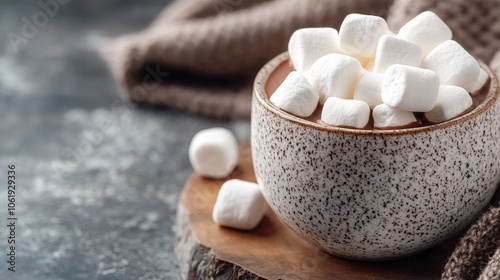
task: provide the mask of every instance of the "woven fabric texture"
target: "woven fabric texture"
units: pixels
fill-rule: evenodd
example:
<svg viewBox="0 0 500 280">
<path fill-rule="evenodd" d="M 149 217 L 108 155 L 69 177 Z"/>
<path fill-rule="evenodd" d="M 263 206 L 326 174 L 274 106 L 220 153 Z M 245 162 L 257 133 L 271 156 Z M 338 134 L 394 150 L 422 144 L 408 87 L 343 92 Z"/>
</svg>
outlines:
<svg viewBox="0 0 500 280">
<path fill-rule="evenodd" d="M 276 55 L 286 50 L 288 39 L 295 30 L 304 27 L 334 26 L 338 28 L 346 15 L 352 12 L 375 14 L 383 16 L 387 14 L 391 0 L 383 0 L 371 1 L 367 0 L 345 1 L 316 0 L 178 0 L 171 5 L 144 31 L 108 41 L 102 52 L 122 90 L 124 97 L 134 102 L 175 108 L 206 116 L 221 117 L 249 117 L 253 79 L 259 68 Z M 158 69 L 161 75 L 158 79 L 153 79 L 150 69 Z"/>
<path fill-rule="evenodd" d="M 479 280 L 500 280 L 500 248 L 498 248 L 493 256 L 490 260 L 488 264 L 479 278 Z"/>
<path fill-rule="evenodd" d="M 500 250 L 500 206 L 494 207 L 492 206 L 467 232 L 461 239 L 448 261 L 444 269 L 442 277 L 443 280 L 466 279 L 497 279 L 500 274 L 500 267 L 498 251 L 496 257 L 492 257 L 496 251 Z"/>
<path fill-rule="evenodd" d="M 362 0 L 351 1 L 309 0 L 178 0 L 164 10 L 148 28 L 140 32 L 108 41 L 102 52 L 122 90 L 123 96 L 133 102 L 180 109 L 207 116 L 218 117 L 248 117 L 250 113 L 251 89 L 254 76 L 260 67 L 273 57 L 286 49 L 288 39 L 295 29 L 304 27 L 329 26 L 338 28 L 345 15 L 354 12 L 380 15 L 386 17 L 392 29 L 396 31 L 407 21 L 425 9 L 434 11 L 448 23 L 454 32 L 454 38 L 475 56 L 488 63 L 500 47 L 500 0 L 450 0 L 446 1 L 430 0 L 417 1 L 405 0 L 380 0 L 376 1 Z M 151 68 L 163 75 L 151 74 Z"/>
</svg>

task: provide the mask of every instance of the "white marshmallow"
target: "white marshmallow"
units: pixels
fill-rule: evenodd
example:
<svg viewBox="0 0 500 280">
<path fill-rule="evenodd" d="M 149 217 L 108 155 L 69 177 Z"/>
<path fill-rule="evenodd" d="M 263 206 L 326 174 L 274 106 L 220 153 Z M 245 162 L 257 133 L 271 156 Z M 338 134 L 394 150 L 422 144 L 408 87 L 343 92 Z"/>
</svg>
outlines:
<svg viewBox="0 0 500 280">
<path fill-rule="evenodd" d="M 257 184 L 236 179 L 232 179 L 224 183 L 220 189 L 215 203 L 212 215 L 213 221 L 218 225 L 244 230 L 250 230 L 256 227 L 263 217 L 267 209 L 267 204 Z"/>
<path fill-rule="evenodd" d="M 232 172 L 236 165 L 238 160 L 238 148 L 237 141 L 232 133 L 228 130 L 224 128 L 213 128 L 200 131 L 194 136 L 190 144 L 189 151 L 189 159 L 194 170 L 202 176 L 213 178 L 222 178 L 226 177 Z"/>
<path fill-rule="evenodd" d="M 300 117 L 307 117 L 312 114 L 317 106 L 319 98 L 319 95 L 313 87 L 309 83 L 303 75 L 296 71 L 292 71 L 273 94 L 270 99 L 271 102 L 281 109 Z"/>
<path fill-rule="evenodd" d="M 326 100 L 322 111 L 321 120 L 327 124 L 336 126 L 352 128 L 364 128 L 368 124 L 370 115 L 370 110 L 369 106 L 365 102 L 357 100 L 349 100 L 333 97 L 331 97 Z"/>
<path fill-rule="evenodd" d="M 374 70 L 374 63 L 375 59 L 372 59 L 368 61 L 364 67 L 365 72 L 373 72 Z"/>
<path fill-rule="evenodd" d="M 367 57 L 354 56 L 350 55 L 351 56 L 359 61 L 362 67 L 364 68 L 373 61 L 373 58 Z"/>
<path fill-rule="evenodd" d="M 448 40 L 438 46 L 423 60 L 422 67 L 432 70 L 438 74 L 441 85 L 453 85 L 462 87 L 469 92 L 471 91 L 478 78 L 480 70 L 478 62 L 461 46 L 456 42 L 452 40 Z"/>
<path fill-rule="evenodd" d="M 313 65 L 309 73 L 311 83 L 318 93 L 320 97 L 319 100 L 322 105 L 328 97 L 336 97 L 348 99 L 351 99 L 353 95 L 356 83 L 362 72 L 362 68 L 359 61 L 349 56 L 340 54 L 329 54 L 317 60 Z"/>
<path fill-rule="evenodd" d="M 330 28 L 304 28 L 298 30 L 293 33 L 289 41 L 288 48 L 290 58 L 295 69 L 300 72 L 307 72 L 315 61 L 326 54 L 333 53 L 339 53 L 340 51 L 338 44 L 338 33 L 336 29 Z"/>
<path fill-rule="evenodd" d="M 413 124 L 417 124 L 417 120 L 412 112 L 404 111 L 396 109 L 390 107 L 385 104 L 380 104 L 373 109 L 374 129 L 394 129 L 404 127 L 409 127 L 413 125 Z"/>
<path fill-rule="evenodd" d="M 389 30 L 386 32 L 386 35 L 394 37 L 398 36 L 393 32 L 394 31 Z"/>
<path fill-rule="evenodd" d="M 307 72 L 302 73 L 302 74 L 311 85 L 310 78 L 310 72 L 309 71 Z"/>
<path fill-rule="evenodd" d="M 480 93 L 480 91 L 487 81 L 489 77 L 489 75 L 484 69 L 480 68 L 480 72 L 477 80 L 472 88 L 470 92 L 472 96 L 474 96 Z"/>
<path fill-rule="evenodd" d="M 374 57 L 378 41 L 381 36 L 387 34 L 389 31 L 386 21 L 382 18 L 377 16 L 364 15 L 352 13 L 346 16 L 339 30 L 339 46 L 342 51 L 350 55 L 365 57 Z"/>
<path fill-rule="evenodd" d="M 401 27 L 397 36 L 402 39 L 418 44 L 422 49 L 424 58 L 429 53 L 437 46 L 443 42 L 452 38 L 452 31 L 436 14 L 430 11 L 426 11 L 421 13 Z"/>
<path fill-rule="evenodd" d="M 382 73 L 364 72 L 359 78 L 354 94 L 353 99 L 363 101 L 368 104 L 371 109 L 378 105 L 382 103 L 381 95 L 382 89 L 382 83 L 384 76 Z"/>
<path fill-rule="evenodd" d="M 470 108 L 473 103 L 472 99 L 467 91 L 461 87 L 455 86 L 444 85 L 439 87 L 439 91 L 438 100 L 436 106 L 429 112 L 424 113 L 425 118 L 432 123 L 438 123 L 446 121 L 454 118 L 460 115 Z"/>
<path fill-rule="evenodd" d="M 422 59 L 422 52 L 420 46 L 408 41 L 395 37 L 384 35 L 379 39 L 376 52 L 374 64 L 374 71 L 382 73 L 386 71 L 389 66 L 395 64 L 399 64 L 417 67 L 419 67 Z"/>
<path fill-rule="evenodd" d="M 399 110 L 415 112 L 426 112 L 431 110 L 436 105 L 439 88 L 439 79 L 436 73 L 430 70 L 403 65 L 393 64 L 386 70 L 382 85 L 382 92 L 381 96 L 384 103 L 389 106 Z"/>
</svg>

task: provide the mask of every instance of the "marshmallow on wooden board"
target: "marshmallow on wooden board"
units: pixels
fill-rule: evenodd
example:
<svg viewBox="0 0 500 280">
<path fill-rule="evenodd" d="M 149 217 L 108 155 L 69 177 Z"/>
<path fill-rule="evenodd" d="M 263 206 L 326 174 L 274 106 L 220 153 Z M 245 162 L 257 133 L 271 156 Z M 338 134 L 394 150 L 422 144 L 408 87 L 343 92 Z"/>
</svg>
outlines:
<svg viewBox="0 0 500 280">
<path fill-rule="evenodd" d="M 326 124 L 336 126 L 350 128 L 356 128 L 360 129 L 366 127 L 369 121 L 370 114 L 370 110 L 369 106 L 365 102 L 357 100 L 350 100 L 333 97 L 329 97 L 326 101 L 323 107 L 321 116 L 321 120 Z"/>
<path fill-rule="evenodd" d="M 376 72 L 384 73 L 390 65 L 397 64 L 419 67 L 422 59 L 422 52 L 421 48 L 416 44 L 396 37 L 385 35 L 379 39 L 376 52 L 373 69 Z"/>
<path fill-rule="evenodd" d="M 486 83 L 489 77 L 489 75 L 484 69 L 480 68 L 480 72 L 478 78 L 475 83 L 470 92 L 471 95 L 474 96 L 478 95 L 481 91 L 481 90 Z"/>
<path fill-rule="evenodd" d="M 460 115 L 469 109 L 470 109 L 473 104 L 472 98 L 466 90 L 460 87 L 456 86 L 442 85 L 439 89 L 439 93 L 437 103 L 435 107 L 431 111 L 424 113 L 424 117 L 431 123 L 438 123 L 446 121 L 454 118 Z"/>
<path fill-rule="evenodd" d="M 200 131 L 194 136 L 190 144 L 189 151 L 189 158 L 194 171 L 205 177 L 216 178 L 222 178 L 226 177 L 232 172 L 236 165 L 238 160 L 238 150 L 237 141 L 233 134 L 228 130 L 224 128 L 213 128 Z"/>
<path fill-rule="evenodd" d="M 418 121 L 412 112 L 404 111 L 400 110 L 390 107 L 385 104 L 380 104 L 374 108 L 372 113 L 374 122 L 374 129 L 395 129 L 399 128 L 410 127 L 416 125 Z"/>
<path fill-rule="evenodd" d="M 430 70 L 404 65 L 394 64 L 389 67 L 385 73 L 382 85 L 382 92 L 381 97 L 384 103 L 389 106 L 399 110 L 415 112 L 426 112 L 432 110 L 436 103 L 439 90 L 439 79 L 437 74 Z"/>
<path fill-rule="evenodd" d="M 325 28 L 306 28 L 300 29 L 294 32 L 289 40 L 288 49 L 291 61 L 295 69 L 300 72 L 307 72 L 315 61 L 326 54 L 333 53 L 339 53 L 340 51 L 338 44 L 338 33 L 336 29 L 323 27 Z"/>
<path fill-rule="evenodd" d="M 417 44 L 421 47 L 424 57 L 429 53 L 437 46 L 447 40 L 452 39 L 452 31 L 441 18 L 431 11 L 426 11 L 421 13 L 401 27 L 397 35 L 400 38 Z"/>
<path fill-rule="evenodd" d="M 215 223 L 224 226 L 244 230 L 250 230 L 256 227 L 263 217 L 267 209 L 267 204 L 258 185 L 254 183 L 236 179 L 232 179 L 225 182 L 220 189 L 216 200 L 212 214 L 212 218 Z"/>
<path fill-rule="evenodd" d="M 319 94 L 319 101 L 322 105 L 328 97 L 337 97 L 347 99 L 351 99 L 353 95 L 356 83 L 362 72 L 362 67 L 359 61 L 349 56 L 340 54 L 329 54 L 319 59 L 313 64 L 309 73 L 309 81 Z"/>
<path fill-rule="evenodd" d="M 339 46 L 342 51 L 347 54 L 360 57 L 367 57 L 369 58 L 374 56 L 379 38 L 389 32 L 389 29 L 386 22 L 383 18 L 376 16 L 356 14 L 354 13 L 346 16 L 340 27 L 338 41 L 339 39 Z"/>
<path fill-rule="evenodd" d="M 380 73 L 368 72 L 364 72 L 359 78 L 355 90 L 353 99 L 363 101 L 368 104 L 371 109 L 378 105 L 382 103 L 381 95 L 382 89 L 382 82 L 385 74 Z"/>
<path fill-rule="evenodd" d="M 480 68 L 477 60 L 473 57 L 461 46 L 455 41 L 449 40 L 444 42 L 432 50 L 424 59 L 421 67 L 429 69 L 437 73 L 439 77 L 441 85 L 453 85 L 462 87 L 469 92 L 471 91 L 479 76 Z"/>
<path fill-rule="evenodd" d="M 316 91 L 303 75 L 296 71 L 292 71 L 286 78 L 270 98 L 271 102 L 281 109 L 299 117 L 307 117 L 312 114 L 317 106 L 319 98 L 319 95 Z"/>
</svg>

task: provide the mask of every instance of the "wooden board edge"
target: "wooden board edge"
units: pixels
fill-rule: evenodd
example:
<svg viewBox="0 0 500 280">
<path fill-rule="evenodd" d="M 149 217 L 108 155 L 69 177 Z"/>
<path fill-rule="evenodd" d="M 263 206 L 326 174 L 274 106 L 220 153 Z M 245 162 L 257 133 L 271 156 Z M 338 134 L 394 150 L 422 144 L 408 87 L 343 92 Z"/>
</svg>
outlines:
<svg viewBox="0 0 500 280">
<path fill-rule="evenodd" d="M 176 243 L 174 251 L 176 256 L 181 273 L 182 279 L 225 279 L 266 280 L 241 267 L 217 258 L 213 253 L 211 249 L 199 243 L 194 236 L 189 225 L 189 218 L 182 204 L 182 198 L 177 209 L 176 222 L 174 228 Z"/>
</svg>

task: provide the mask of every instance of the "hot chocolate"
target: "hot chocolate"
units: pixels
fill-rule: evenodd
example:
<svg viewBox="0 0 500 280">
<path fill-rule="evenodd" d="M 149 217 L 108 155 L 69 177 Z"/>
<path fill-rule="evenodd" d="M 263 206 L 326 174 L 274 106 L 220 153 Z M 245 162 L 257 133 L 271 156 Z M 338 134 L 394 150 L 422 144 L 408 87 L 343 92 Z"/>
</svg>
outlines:
<svg viewBox="0 0 500 280">
<path fill-rule="evenodd" d="M 449 121 L 468 113 L 484 100 L 488 91 L 489 76 L 477 60 L 457 42 L 452 39 L 452 31 L 435 13 L 428 11 L 420 14 L 403 26 L 397 34 L 391 31 L 383 18 L 369 15 L 351 14 L 346 17 L 338 30 L 328 27 L 299 29 L 291 36 L 288 47 L 289 61 L 287 65 L 282 65 L 276 69 L 284 74 L 278 86 L 269 88 L 271 103 L 286 112 L 313 122 L 331 126 L 354 129 L 393 130 L 420 127 Z"/>
<path fill-rule="evenodd" d="M 268 79 L 265 85 L 265 91 L 268 98 L 271 98 L 272 95 L 285 79 L 288 74 L 295 70 L 292 64 L 291 64 L 289 60 L 282 62 Z M 490 77 L 487 77 L 482 86 L 470 93 L 474 104 L 465 112 L 462 115 L 474 109 L 485 100 L 490 89 Z M 323 105 L 319 104 L 311 115 L 307 117 L 300 117 L 303 119 L 313 122 L 323 124 L 321 116 Z M 399 129 L 433 125 L 429 122 L 423 117 L 423 113 L 414 113 L 418 123 L 403 127 L 397 128 Z M 374 129 L 373 124 L 373 117 L 370 117 L 370 120 L 365 129 Z"/>
</svg>

